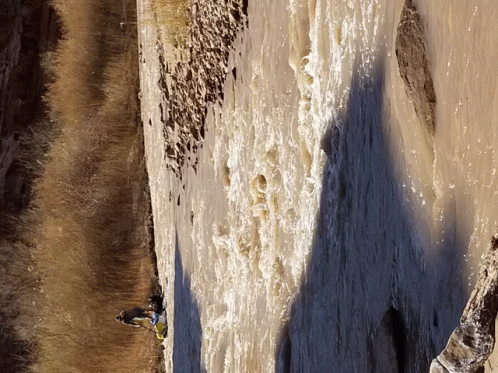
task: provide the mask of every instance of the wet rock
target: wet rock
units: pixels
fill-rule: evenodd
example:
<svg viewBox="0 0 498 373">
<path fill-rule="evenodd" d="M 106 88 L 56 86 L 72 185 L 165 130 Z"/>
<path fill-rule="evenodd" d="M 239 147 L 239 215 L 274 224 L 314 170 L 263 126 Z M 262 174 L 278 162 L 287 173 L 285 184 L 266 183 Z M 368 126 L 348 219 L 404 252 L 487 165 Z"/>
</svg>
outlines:
<svg viewBox="0 0 498 373">
<path fill-rule="evenodd" d="M 429 132 L 434 135 L 436 128 L 435 116 L 436 98 L 433 82 L 426 53 L 426 49 L 424 27 L 421 17 L 414 5 L 412 0 L 406 0 L 401 15 L 398 27 L 395 48 L 400 74 L 405 84 L 405 89 L 408 97 L 413 104 L 416 113 L 419 119 L 426 127 Z"/>
<path fill-rule="evenodd" d="M 431 363 L 430 373 L 472 373 L 484 371 L 483 365 L 493 351 L 495 339 L 495 321 L 498 310 L 498 250 L 498 233 L 493 236 L 489 247 L 480 266 L 480 270 L 476 285 L 462 314 L 460 324 L 453 332 L 444 350 Z"/>
<path fill-rule="evenodd" d="M 236 0 L 221 1 L 217 0 L 193 0 L 189 9 L 189 31 L 184 45 L 178 45 L 179 55 L 183 56 L 182 60 L 174 66 L 169 67 L 164 60 L 162 46 L 157 46 L 160 53 L 161 77 L 158 83 L 163 93 L 166 107 L 165 114 L 162 119 L 163 123 L 163 131 L 167 149 L 175 149 L 175 154 L 168 154 L 168 168 L 177 174 L 181 179 L 181 169 L 186 162 L 191 161 L 191 165 L 196 172 L 197 155 L 190 157 L 185 154 L 185 150 L 198 149 L 198 145 L 203 139 L 205 118 L 208 107 L 223 100 L 223 85 L 228 72 L 227 65 L 229 53 L 236 36 L 242 25 L 247 2 Z"/>
</svg>

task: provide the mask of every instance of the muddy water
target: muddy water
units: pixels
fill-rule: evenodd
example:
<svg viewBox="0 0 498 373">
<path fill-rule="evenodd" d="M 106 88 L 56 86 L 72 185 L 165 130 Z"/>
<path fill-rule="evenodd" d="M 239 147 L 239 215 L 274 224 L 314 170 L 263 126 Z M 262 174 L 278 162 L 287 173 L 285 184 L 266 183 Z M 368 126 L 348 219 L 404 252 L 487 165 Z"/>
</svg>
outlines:
<svg viewBox="0 0 498 373">
<path fill-rule="evenodd" d="M 185 164 L 181 181 L 166 168 L 158 102 L 164 98 L 157 90 L 157 74 L 151 62 L 142 61 L 142 101 L 159 265 L 171 320 L 171 337 L 164 343 L 169 371 L 248 372 L 297 371 L 377 372 L 391 365 L 392 371 L 421 372 L 441 349 L 458 320 L 474 280 L 479 258 L 496 226 L 497 183 L 495 150 L 497 143 L 496 42 L 496 11 L 490 1 L 466 1 L 464 6 L 445 1 L 418 5 L 426 27 L 427 48 L 437 99 L 435 137 L 431 136 L 417 117 L 400 78 L 394 46 L 403 1 L 260 1 L 248 4 L 248 27 L 240 32 L 229 59 L 223 102 L 208 109 L 205 140 L 198 153 L 197 171 Z M 144 55 L 153 60 L 155 39 L 150 22 L 141 29 Z"/>
</svg>

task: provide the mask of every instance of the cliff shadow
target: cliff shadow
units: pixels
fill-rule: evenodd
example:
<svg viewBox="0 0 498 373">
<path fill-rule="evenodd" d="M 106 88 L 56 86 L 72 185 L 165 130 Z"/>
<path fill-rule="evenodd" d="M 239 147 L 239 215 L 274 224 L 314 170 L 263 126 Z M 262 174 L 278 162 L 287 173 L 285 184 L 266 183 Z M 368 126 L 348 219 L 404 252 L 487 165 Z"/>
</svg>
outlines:
<svg viewBox="0 0 498 373">
<path fill-rule="evenodd" d="M 395 171 L 398 163 L 389 144 L 390 120 L 384 112 L 385 102 L 384 61 L 379 57 L 372 69 L 363 73 L 359 64 L 355 63 L 348 103 L 342 114 L 328 124 L 328 129 L 322 141 L 322 147 L 327 156 L 323 174 L 321 195 L 316 228 L 308 263 L 299 292 L 289 307 L 289 321 L 281 330 L 276 350 L 276 372 L 426 372 L 431 360 L 444 346 L 446 340 L 458 322 L 468 294 L 465 290 L 460 253 L 468 242 L 456 229 L 449 234 L 441 254 L 433 257 L 427 271 L 417 235 L 431 234 L 414 228 L 414 218 Z"/>
<path fill-rule="evenodd" d="M 178 237 L 176 233 L 175 244 L 175 274 L 174 297 L 175 301 L 174 308 L 174 335 L 173 358 L 173 369 L 174 373 L 187 373 L 206 372 L 201 366 L 202 328 L 200 318 L 200 310 L 194 295 L 191 290 L 191 281 L 189 276 L 184 271 Z"/>
</svg>

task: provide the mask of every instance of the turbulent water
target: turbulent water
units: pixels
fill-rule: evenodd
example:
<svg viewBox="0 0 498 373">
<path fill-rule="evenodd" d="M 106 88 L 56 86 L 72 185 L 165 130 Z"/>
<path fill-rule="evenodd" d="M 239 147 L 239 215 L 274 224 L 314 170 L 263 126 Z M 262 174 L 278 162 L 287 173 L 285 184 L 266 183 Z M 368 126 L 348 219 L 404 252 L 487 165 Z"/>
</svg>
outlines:
<svg viewBox="0 0 498 373">
<path fill-rule="evenodd" d="M 497 204 L 498 99 L 496 65 L 498 58 L 496 43 L 498 10 L 492 1 L 441 2 L 416 2 L 426 28 L 427 51 L 437 99 L 435 137 L 431 136 L 416 114 L 400 77 L 394 46 L 403 1 L 260 0 L 249 2 L 247 27 L 239 33 L 229 59 L 223 104 L 210 107 L 197 173 L 186 165 L 182 182 L 172 174 L 158 198 L 169 199 L 171 211 L 155 212 L 155 216 L 169 214 L 169 245 L 158 249 L 161 270 L 166 274 L 167 260 L 175 248 L 174 279 L 163 277 L 164 288 L 175 288 L 169 297 L 174 334 L 168 345 L 173 371 L 244 372 L 402 372 L 418 372 L 428 368 L 429 361 L 441 350 L 458 319 L 474 281 L 480 256 L 498 223 Z"/>
</svg>

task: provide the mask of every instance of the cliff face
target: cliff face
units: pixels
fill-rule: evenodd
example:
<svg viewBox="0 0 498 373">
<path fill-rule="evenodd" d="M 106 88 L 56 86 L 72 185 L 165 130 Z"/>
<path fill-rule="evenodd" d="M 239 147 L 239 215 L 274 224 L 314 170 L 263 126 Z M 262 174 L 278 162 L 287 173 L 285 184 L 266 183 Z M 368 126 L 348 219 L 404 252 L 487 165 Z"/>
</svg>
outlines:
<svg viewBox="0 0 498 373">
<path fill-rule="evenodd" d="M 5 0 L 0 5 L 0 205 L 3 212 L 13 213 L 20 210 L 26 205 L 29 188 L 29 177 L 27 171 L 19 163 L 20 144 L 23 137 L 29 130 L 32 125 L 42 119 L 44 111 L 41 97 L 44 91 L 46 79 L 41 70 L 40 64 L 41 56 L 47 56 L 46 52 L 52 51 L 60 34 L 55 13 L 44 0 Z"/>
</svg>

